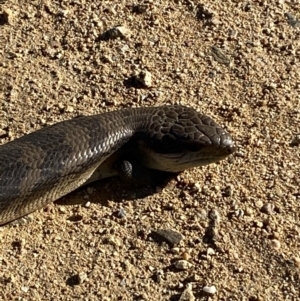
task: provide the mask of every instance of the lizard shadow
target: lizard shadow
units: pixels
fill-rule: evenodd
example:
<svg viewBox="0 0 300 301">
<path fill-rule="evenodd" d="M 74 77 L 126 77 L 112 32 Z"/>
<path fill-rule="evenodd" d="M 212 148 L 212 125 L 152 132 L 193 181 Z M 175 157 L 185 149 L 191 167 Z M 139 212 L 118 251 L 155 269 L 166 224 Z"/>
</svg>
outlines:
<svg viewBox="0 0 300 301">
<path fill-rule="evenodd" d="M 159 192 L 173 180 L 175 179 L 178 174 L 177 173 L 173 173 L 157 171 L 153 171 L 154 173 L 151 183 L 144 183 L 128 182 L 123 180 L 117 176 L 99 180 L 79 188 L 58 200 L 54 203 L 60 205 L 75 205 L 84 204 L 88 202 L 99 204 L 103 206 L 108 206 L 108 201 L 113 201 L 117 203 L 126 200 L 134 200 L 141 199 Z"/>
</svg>

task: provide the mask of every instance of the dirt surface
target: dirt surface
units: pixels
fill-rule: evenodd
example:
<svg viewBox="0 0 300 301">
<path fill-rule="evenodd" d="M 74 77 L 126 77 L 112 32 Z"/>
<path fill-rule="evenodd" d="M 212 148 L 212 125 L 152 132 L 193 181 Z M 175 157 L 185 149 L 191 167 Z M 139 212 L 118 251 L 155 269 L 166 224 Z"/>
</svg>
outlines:
<svg viewBox="0 0 300 301">
<path fill-rule="evenodd" d="M 187 286 L 190 292 L 179 300 L 300 300 L 300 173 L 299 169 L 300 91 L 299 69 L 300 7 L 298 0 L 252 1 L 144 1 L 99 1 L 85 0 L 63 1 L 1 1 L 0 12 L 0 84 L 0 140 L 5 143 L 44 126 L 82 114 L 86 115 L 123 108 L 177 103 L 191 106 L 209 115 L 226 127 L 235 139 L 238 149 L 232 157 L 219 163 L 186 171 L 163 188 L 158 187 L 154 194 L 127 188 L 117 179 L 104 181 L 71 194 L 62 201 L 80 202 L 76 205 L 53 204 L 28 216 L 22 223 L 0 227 L 0 300 L 178 300 Z M 168 244 L 150 234 L 159 229 L 171 229 L 183 234 L 183 239 L 176 245 Z M 147 82 L 140 85 L 136 80 L 140 72 L 146 72 Z M 180 259 L 185 260 L 182 271 L 174 266 Z M 122 25 L 121 32 L 107 30 Z"/>
</svg>

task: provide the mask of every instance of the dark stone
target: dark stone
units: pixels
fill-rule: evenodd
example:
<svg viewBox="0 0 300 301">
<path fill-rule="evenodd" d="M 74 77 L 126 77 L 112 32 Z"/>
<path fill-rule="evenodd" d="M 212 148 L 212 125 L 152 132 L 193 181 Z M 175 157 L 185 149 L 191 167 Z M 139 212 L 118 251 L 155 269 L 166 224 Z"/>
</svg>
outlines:
<svg viewBox="0 0 300 301">
<path fill-rule="evenodd" d="M 176 231 L 169 229 L 159 229 L 153 231 L 153 234 L 155 234 L 165 241 L 167 242 L 173 246 L 179 244 L 182 239 L 183 239 L 183 235 L 180 233 Z"/>
</svg>

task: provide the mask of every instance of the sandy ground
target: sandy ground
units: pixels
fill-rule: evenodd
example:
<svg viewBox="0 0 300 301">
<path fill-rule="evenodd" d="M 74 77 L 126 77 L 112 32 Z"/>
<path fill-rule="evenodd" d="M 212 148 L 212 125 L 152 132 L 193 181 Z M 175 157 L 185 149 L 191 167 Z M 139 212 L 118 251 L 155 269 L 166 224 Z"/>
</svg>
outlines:
<svg viewBox="0 0 300 301">
<path fill-rule="evenodd" d="M 47 125 L 82 114 L 86 115 L 123 108 L 177 103 L 191 106 L 209 115 L 226 127 L 235 139 L 238 149 L 234 156 L 217 164 L 184 172 L 166 186 L 144 196 L 141 190 L 128 189 L 117 179 L 104 181 L 67 196 L 64 204 L 53 204 L 31 215 L 22 223 L 0 227 L 0 300 L 250 300 L 300 300 L 300 173 L 299 169 L 300 97 L 299 69 L 300 7 L 298 0 L 208 1 L 94 1 L 90 0 L 56 1 L 2 0 L 0 12 L 0 84 L 0 140 L 4 143 Z M 176 246 L 153 238 L 151 234 L 156 229 L 172 229 L 182 234 L 183 238 Z M 136 85 L 133 79 L 138 73 L 146 71 L 153 77 L 145 86 Z M 208 237 L 212 214 L 217 215 L 213 231 L 214 237 Z M 124 31 L 113 35 L 108 30 L 120 25 Z M 184 270 L 177 269 L 174 264 L 185 259 Z M 205 286 L 209 287 L 210 294 L 202 290 Z M 78 205 L 66 205 L 67 200 Z M 186 297 L 181 295 L 187 287 Z"/>
</svg>

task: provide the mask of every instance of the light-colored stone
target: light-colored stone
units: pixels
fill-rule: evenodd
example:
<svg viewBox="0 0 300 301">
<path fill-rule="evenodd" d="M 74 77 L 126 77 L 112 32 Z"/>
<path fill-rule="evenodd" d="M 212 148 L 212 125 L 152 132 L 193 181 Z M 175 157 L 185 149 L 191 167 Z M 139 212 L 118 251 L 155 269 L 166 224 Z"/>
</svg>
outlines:
<svg viewBox="0 0 300 301">
<path fill-rule="evenodd" d="M 179 260 L 175 262 L 174 265 L 177 269 L 182 270 L 186 270 L 192 267 L 193 265 L 191 263 L 186 260 Z"/>
</svg>

